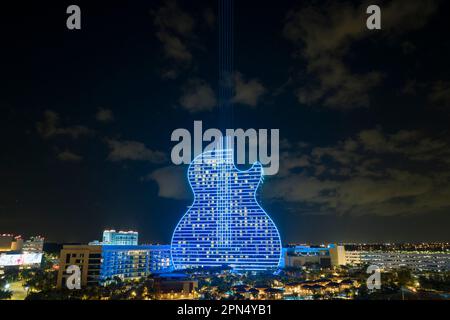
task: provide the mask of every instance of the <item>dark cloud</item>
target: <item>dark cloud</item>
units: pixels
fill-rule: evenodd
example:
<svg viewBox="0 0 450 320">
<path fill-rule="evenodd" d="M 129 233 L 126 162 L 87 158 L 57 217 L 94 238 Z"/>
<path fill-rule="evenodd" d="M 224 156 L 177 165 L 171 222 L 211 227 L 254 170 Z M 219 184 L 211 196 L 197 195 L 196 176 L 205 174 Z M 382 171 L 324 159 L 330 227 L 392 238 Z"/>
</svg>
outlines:
<svg viewBox="0 0 450 320">
<path fill-rule="evenodd" d="M 179 7 L 176 1 L 166 1 L 164 5 L 157 10 L 154 14 L 154 23 L 157 28 L 156 35 L 163 45 L 165 54 L 168 58 L 183 62 L 190 62 L 192 59 L 192 55 L 188 49 L 187 43 L 193 32 L 194 25 L 194 21 L 193 17 Z"/>
<path fill-rule="evenodd" d="M 57 158 L 62 161 L 73 162 L 78 162 L 82 161 L 83 157 L 72 152 L 68 150 L 64 150 L 66 151 L 59 152 L 57 155 Z"/>
<path fill-rule="evenodd" d="M 166 66 L 162 67 L 161 75 L 163 79 L 176 79 L 182 70 L 190 67 L 193 59 L 193 55 L 191 51 L 191 47 L 194 37 L 193 31 L 195 23 L 194 18 L 180 7 L 176 1 L 172 0 L 168 0 L 156 11 L 152 12 L 154 24 L 156 28 L 156 36 L 163 46 L 163 51 L 166 58 L 170 63 Z"/>
<path fill-rule="evenodd" d="M 169 57 L 174 59 L 178 61 L 190 62 L 192 58 L 192 54 L 188 50 L 186 46 L 179 37 L 174 36 L 169 33 L 164 31 L 157 32 L 158 39 L 162 42 L 164 46 L 165 54 Z"/>
<path fill-rule="evenodd" d="M 204 20 L 205 20 L 207 25 L 211 28 L 213 28 L 215 25 L 216 21 L 216 17 L 212 9 L 210 8 L 206 8 L 204 11 L 203 16 L 204 14 Z"/>
<path fill-rule="evenodd" d="M 448 81 L 438 81 L 433 84 L 433 85 L 431 89 L 431 92 L 429 96 L 429 100 L 435 105 L 445 107 L 449 107 L 450 105 L 450 82 Z"/>
<path fill-rule="evenodd" d="M 114 120 L 114 116 L 112 110 L 104 108 L 99 108 L 99 109 L 96 114 L 96 119 L 101 122 L 111 122 Z"/>
<path fill-rule="evenodd" d="M 378 33 L 367 30 L 365 21 L 367 17 L 366 10 L 368 3 L 357 6 L 345 3 L 328 2 L 324 5 L 318 6 L 311 5 L 288 13 L 284 30 L 284 36 L 295 44 L 298 49 L 296 56 L 305 60 L 307 64 L 307 72 L 315 76 L 317 80 L 309 85 L 300 87 L 296 93 L 300 103 L 310 105 L 319 103 L 332 108 L 346 109 L 368 106 L 370 102 L 369 95 L 371 89 L 380 84 L 384 73 L 377 71 L 361 72 L 357 73 L 351 70 L 350 66 L 344 60 L 351 46 L 356 42 Z M 424 25 L 437 8 L 437 1 L 419 1 L 397 0 L 382 5 L 382 32 L 391 36 L 399 35 L 406 31 L 417 29 Z"/>
<path fill-rule="evenodd" d="M 44 114 L 44 120 L 37 123 L 37 130 L 40 135 L 44 138 L 49 138 L 60 135 L 64 135 L 69 136 L 75 139 L 83 135 L 87 135 L 92 133 L 93 131 L 84 126 L 79 125 L 73 126 L 64 127 L 60 126 L 60 119 L 59 114 L 55 112 L 50 110 L 46 110 Z"/>
<path fill-rule="evenodd" d="M 135 160 L 144 161 L 148 161 L 152 163 L 163 163 L 166 159 L 166 155 L 162 152 L 149 149 L 143 143 L 135 141 L 119 140 L 114 140 L 110 139 L 106 141 L 110 148 L 110 152 L 108 156 L 108 160 L 112 161 Z"/>
<path fill-rule="evenodd" d="M 337 143 L 335 146 L 311 148 L 308 154 L 300 154 L 293 151 L 288 152 L 288 156 L 281 156 L 281 168 L 279 177 L 270 182 L 271 187 L 266 196 L 275 199 L 298 203 L 302 209 L 315 214 L 381 215 L 391 216 L 395 215 L 428 214 L 450 209 L 450 161 L 450 144 L 442 139 L 430 137 L 419 131 L 401 130 L 392 134 L 386 134 L 381 129 L 363 130 L 356 136 Z"/>
<path fill-rule="evenodd" d="M 210 33 L 214 26 L 216 19 L 214 12 L 211 8 L 202 8 L 197 11 L 187 10 L 181 6 L 181 3 L 174 0 L 167 0 L 156 10 L 152 12 L 153 21 L 156 28 L 155 34 L 157 38 L 163 46 L 163 51 L 168 63 L 162 67 L 161 75 L 163 79 L 175 79 L 185 72 L 189 70 L 191 74 L 197 71 L 198 65 L 194 56 L 198 53 L 205 53 L 206 49 L 204 45 L 204 35 Z"/>
<path fill-rule="evenodd" d="M 236 72 L 234 77 L 235 89 L 235 95 L 232 100 L 233 102 L 255 107 L 264 93 L 266 92 L 266 89 L 258 79 L 251 79 L 246 81 L 243 76 L 240 72 Z"/>
<path fill-rule="evenodd" d="M 189 80 L 185 85 L 183 89 L 183 94 L 180 99 L 180 103 L 182 107 L 191 112 L 210 111 L 216 106 L 217 102 L 215 94 L 211 86 L 204 81 L 199 79 L 195 79 L 193 80 Z"/>
</svg>

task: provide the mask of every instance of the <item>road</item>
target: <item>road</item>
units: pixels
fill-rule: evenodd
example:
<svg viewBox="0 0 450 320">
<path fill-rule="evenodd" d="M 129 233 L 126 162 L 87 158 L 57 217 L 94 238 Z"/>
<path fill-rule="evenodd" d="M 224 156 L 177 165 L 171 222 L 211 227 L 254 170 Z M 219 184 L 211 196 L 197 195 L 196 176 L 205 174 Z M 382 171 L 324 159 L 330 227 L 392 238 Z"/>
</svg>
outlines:
<svg viewBox="0 0 450 320">
<path fill-rule="evenodd" d="M 24 300 L 27 295 L 27 293 L 23 286 L 23 282 L 21 281 L 18 281 L 10 283 L 10 286 L 9 291 L 10 289 L 13 293 L 11 300 Z"/>
</svg>

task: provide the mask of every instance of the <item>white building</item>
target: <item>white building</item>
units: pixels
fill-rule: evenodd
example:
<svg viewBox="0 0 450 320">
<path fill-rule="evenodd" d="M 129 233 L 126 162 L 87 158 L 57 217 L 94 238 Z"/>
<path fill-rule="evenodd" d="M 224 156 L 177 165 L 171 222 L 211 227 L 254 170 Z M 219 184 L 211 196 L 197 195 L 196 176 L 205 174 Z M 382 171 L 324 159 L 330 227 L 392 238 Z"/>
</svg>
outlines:
<svg viewBox="0 0 450 320">
<path fill-rule="evenodd" d="M 88 245 L 138 245 L 138 232 L 134 231 L 117 231 L 112 229 L 110 230 L 103 230 L 103 236 L 102 241 L 95 240 L 88 243 Z"/>
<path fill-rule="evenodd" d="M 395 251 L 347 251 L 345 255 L 346 260 L 346 264 L 354 265 L 363 264 L 370 264 L 377 265 L 384 269 L 392 269 L 406 267 L 413 270 L 422 271 L 437 271 L 450 270 L 450 253 L 446 252 Z"/>
</svg>

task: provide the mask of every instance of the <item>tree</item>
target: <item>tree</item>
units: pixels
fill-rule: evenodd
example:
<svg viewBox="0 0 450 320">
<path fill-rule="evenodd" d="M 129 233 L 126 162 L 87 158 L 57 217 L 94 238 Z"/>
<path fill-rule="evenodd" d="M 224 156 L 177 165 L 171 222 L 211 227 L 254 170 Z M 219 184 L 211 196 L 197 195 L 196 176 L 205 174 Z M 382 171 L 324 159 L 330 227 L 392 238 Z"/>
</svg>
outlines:
<svg viewBox="0 0 450 320">
<path fill-rule="evenodd" d="M 16 282 L 19 276 L 19 269 L 16 267 L 5 267 L 4 272 L 4 279 L 6 279 L 8 283 L 9 282 Z"/>
<path fill-rule="evenodd" d="M 47 291 L 53 289 L 56 283 L 57 271 L 44 271 L 40 269 L 35 269 L 34 272 L 27 274 L 27 278 L 24 278 L 26 287 L 27 285 L 31 290 L 38 291 Z"/>
<path fill-rule="evenodd" d="M 8 290 L 0 290 L 0 300 L 11 299 L 12 295 L 12 291 Z"/>
<path fill-rule="evenodd" d="M 46 253 L 44 253 L 42 258 L 41 265 L 41 269 L 46 270 L 51 270 L 53 267 L 53 263 L 52 259 L 56 259 L 50 255 Z"/>
<path fill-rule="evenodd" d="M 397 271 L 397 281 L 399 286 L 401 287 L 405 286 L 410 285 L 413 283 L 413 279 L 412 275 L 411 270 L 407 269 L 401 269 Z"/>
</svg>

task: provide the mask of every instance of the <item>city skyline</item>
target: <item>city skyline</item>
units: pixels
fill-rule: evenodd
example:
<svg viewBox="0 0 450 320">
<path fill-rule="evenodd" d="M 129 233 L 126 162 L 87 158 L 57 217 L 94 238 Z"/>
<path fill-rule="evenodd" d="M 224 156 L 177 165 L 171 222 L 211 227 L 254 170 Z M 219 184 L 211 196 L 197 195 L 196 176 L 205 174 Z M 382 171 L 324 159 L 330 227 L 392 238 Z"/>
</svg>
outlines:
<svg viewBox="0 0 450 320">
<path fill-rule="evenodd" d="M 450 4 L 444 1 L 380 1 L 384 19 L 382 30 L 366 30 L 365 25 L 365 2 L 354 1 L 338 4 L 329 1 L 320 6 L 312 0 L 299 3 L 282 0 L 275 7 L 270 2 L 244 3 L 235 1 L 234 14 L 233 128 L 280 129 L 280 172 L 265 178 L 257 199 L 277 226 L 283 243 L 422 242 L 449 241 L 450 209 L 450 134 L 448 130 L 450 99 L 449 59 L 450 45 L 444 32 L 449 26 L 447 14 Z M 122 5 L 81 4 L 82 30 L 66 30 L 66 4 L 46 8 L 34 3 L 24 8 L 13 5 L 9 15 L 0 19 L 0 33 L 4 41 L 0 98 L 2 147 L 0 164 L 0 233 L 31 235 L 41 234 L 50 242 L 87 243 L 98 237 L 98 229 L 139 230 L 140 242 L 169 244 L 174 228 L 194 199 L 187 180 L 188 165 L 176 166 L 170 162 L 171 134 L 177 127 L 192 130 L 194 121 L 202 120 L 205 128 L 219 127 L 219 82 L 217 4 L 201 0 L 188 3 L 170 0 Z"/>
</svg>

